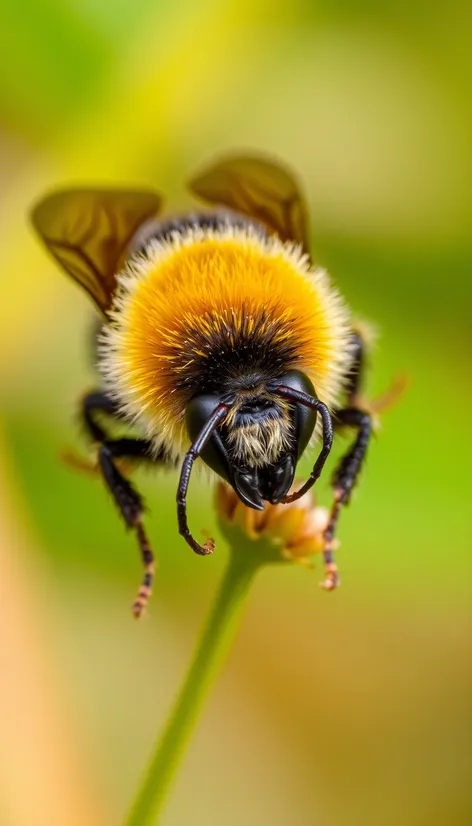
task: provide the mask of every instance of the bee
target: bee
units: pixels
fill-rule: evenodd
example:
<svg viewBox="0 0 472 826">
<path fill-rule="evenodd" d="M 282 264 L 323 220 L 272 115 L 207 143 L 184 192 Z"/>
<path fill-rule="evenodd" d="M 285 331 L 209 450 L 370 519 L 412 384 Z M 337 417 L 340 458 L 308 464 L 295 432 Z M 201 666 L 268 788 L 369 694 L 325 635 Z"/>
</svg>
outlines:
<svg viewBox="0 0 472 826">
<path fill-rule="evenodd" d="M 148 190 L 74 189 L 53 192 L 37 203 L 32 210 L 32 224 L 57 262 L 91 297 L 102 316 L 97 359 L 100 384 L 81 401 L 81 412 L 87 430 L 97 446 L 99 469 L 124 521 L 136 533 L 145 573 L 132 610 L 139 617 L 151 594 L 155 561 L 143 524 L 143 501 L 121 468 L 120 459 L 147 459 L 160 466 L 180 464 L 177 500 L 178 531 L 196 553 L 206 555 L 215 550 L 212 538 L 200 545 L 191 533 L 187 521 L 187 493 L 193 466 L 197 458 L 230 485 L 245 505 L 262 511 L 265 503 L 291 503 L 307 492 L 320 476 L 331 449 L 335 428 L 349 427 L 355 439 L 333 474 L 334 499 L 325 535 L 324 560 L 327 588 L 335 588 L 339 579 L 333 553 L 339 511 L 348 503 L 367 450 L 372 428 L 371 416 L 356 403 L 365 362 L 365 345 L 347 307 L 324 270 L 312 263 L 309 250 L 307 208 L 297 180 L 283 165 L 264 157 L 236 156 L 220 160 L 189 181 L 191 192 L 205 204 L 198 211 L 161 218 L 162 198 Z M 298 461 L 317 441 L 322 444 L 307 481 L 296 492 L 291 491 Z M 127 424 L 134 435 L 114 439 L 103 425 L 102 413 Z"/>
</svg>

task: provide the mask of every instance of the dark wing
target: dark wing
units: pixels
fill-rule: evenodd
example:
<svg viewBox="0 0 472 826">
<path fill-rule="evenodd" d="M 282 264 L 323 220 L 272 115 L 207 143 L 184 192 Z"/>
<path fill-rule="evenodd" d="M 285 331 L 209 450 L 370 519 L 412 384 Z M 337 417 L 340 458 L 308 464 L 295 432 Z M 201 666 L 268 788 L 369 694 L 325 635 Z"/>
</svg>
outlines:
<svg viewBox="0 0 472 826">
<path fill-rule="evenodd" d="M 161 205 L 161 197 L 150 191 L 125 191 L 110 189 L 101 190 L 75 189 L 56 192 L 45 197 L 33 209 L 31 215 L 33 225 L 51 253 L 73 279 L 83 286 L 103 313 L 109 308 L 116 283 L 116 273 L 123 261 L 124 255 L 134 234 L 143 223 L 157 213 Z"/>
<path fill-rule="evenodd" d="M 261 157 L 240 156 L 225 159 L 208 168 L 189 182 L 189 186 L 192 192 L 201 198 L 213 204 L 224 205 L 261 222 L 271 231 L 277 233 L 282 240 L 292 240 L 300 243 L 308 250 L 307 223 L 307 211 L 305 201 L 293 176 L 280 164 Z"/>
</svg>

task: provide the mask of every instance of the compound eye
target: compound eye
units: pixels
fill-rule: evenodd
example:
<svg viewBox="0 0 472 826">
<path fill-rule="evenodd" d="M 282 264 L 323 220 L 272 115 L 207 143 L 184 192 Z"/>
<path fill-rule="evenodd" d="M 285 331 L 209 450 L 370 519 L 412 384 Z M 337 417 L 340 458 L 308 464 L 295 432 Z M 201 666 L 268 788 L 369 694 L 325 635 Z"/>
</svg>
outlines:
<svg viewBox="0 0 472 826">
<path fill-rule="evenodd" d="M 298 460 L 302 456 L 312 436 L 316 424 L 317 412 L 304 405 L 298 404 L 294 404 L 294 414 L 295 440 Z M 276 389 L 277 385 L 288 387 L 297 391 L 306 393 L 316 399 L 317 395 L 310 379 L 303 372 L 294 370 L 288 372 L 274 382 L 271 388 Z"/>
<path fill-rule="evenodd" d="M 186 413 L 186 424 L 188 435 L 192 442 L 197 438 L 210 416 L 221 401 L 220 397 L 209 394 L 194 396 L 187 406 Z M 207 465 L 226 481 L 230 480 L 228 457 L 219 432 L 215 430 L 202 451 L 201 457 Z"/>
</svg>

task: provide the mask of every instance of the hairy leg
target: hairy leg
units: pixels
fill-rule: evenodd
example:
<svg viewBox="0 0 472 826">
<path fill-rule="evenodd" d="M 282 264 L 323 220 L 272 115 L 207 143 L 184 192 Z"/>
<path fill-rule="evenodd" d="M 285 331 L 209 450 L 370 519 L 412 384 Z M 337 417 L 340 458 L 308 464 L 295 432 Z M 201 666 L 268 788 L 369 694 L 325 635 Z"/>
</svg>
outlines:
<svg viewBox="0 0 472 826">
<path fill-rule="evenodd" d="M 347 406 L 336 411 L 333 418 L 335 429 L 346 426 L 356 430 L 355 439 L 346 453 L 341 459 L 333 474 L 332 481 L 334 492 L 334 499 L 325 533 L 325 548 L 323 553 L 325 572 L 325 579 L 322 585 L 327 590 L 332 590 L 337 587 L 339 581 L 337 566 L 334 560 L 334 552 L 336 544 L 335 533 L 342 508 L 347 505 L 363 464 L 372 432 L 372 422 L 371 415 L 355 406 L 362 382 L 365 369 L 365 344 L 359 332 L 353 332 L 352 345 L 353 360 L 346 381 Z"/>
<path fill-rule="evenodd" d="M 104 480 L 127 526 L 135 530 L 144 570 L 144 576 L 132 609 L 134 616 L 138 617 L 142 614 L 151 594 L 155 568 L 155 560 L 142 523 L 143 503 L 141 496 L 131 483 L 118 468 L 115 459 L 147 459 L 156 462 L 166 462 L 167 458 L 163 451 L 161 455 L 151 454 L 151 444 L 147 440 L 131 438 L 110 439 L 102 426 L 97 420 L 96 414 L 101 412 L 116 417 L 117 413 L 116 408 L 112 400 L 99 390 L 87 395 L 83 400 L 83 418 L 88 431 L 94 440 L 99 443 L 98 454 L 99 467 Z"/>
<path fill-rule="evenodd" d="M 335 533 L 341 510 L 345 506 L 349 503 L 352 490 L 356 482 L 364 460 L 372 431 L 371 415 L 356 408 L 346 408 L 336 412 L 336 419 L 338 423 L 355 428 L 357 432 L 355 439 L 347 453 L 343 456 L 333 475 L 332 483 L 334 490 L 334 501 L 331 509 L 329 521 L 324 535 L 325 539 L 325 548 L 323 553 L 326 576 L 322 586 L 327 590 L 333 590 L 338 584 L 338 574 L 333 552 L 335 548 Z"/>
</svg>

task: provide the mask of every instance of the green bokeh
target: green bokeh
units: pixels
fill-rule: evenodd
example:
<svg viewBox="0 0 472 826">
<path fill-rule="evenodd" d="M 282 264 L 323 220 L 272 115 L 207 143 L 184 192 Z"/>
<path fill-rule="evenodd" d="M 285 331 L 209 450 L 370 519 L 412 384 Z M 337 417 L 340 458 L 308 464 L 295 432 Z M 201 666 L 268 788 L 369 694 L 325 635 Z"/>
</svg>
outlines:
<svg viewBox="0 0 472 826">
<path fill-rule="evenodd" d="M 127 613 L 141 574 L 133 536 L 125 531 L 100 480 L 72 472 L 58 457 L 65 445 L 86 452 L 77 419 L 76 399 L 94 382 L 86 346 L 90 321 L 86 303 L 38 249 L 24 218 L 31 202 L 50 186 L 81 177 L 144 182 L 166 189 L 173 207 L 183 202 L 182 183 L 188 171 L 218 152 L 252 147 L 278 154 L 302 173 L 312 206 L 313 248 L 358 317 L 374 322 L 380 332 L 367 383 L 369 393 L 381 393 L 397 374 L 408 374 L 409 384 L 402 401 L 385 414 L 354 501 L 341 520 L 339 561 L 344 587 L 334 596 L 319 592 L 315 575 L 297 569 L 270 571 L 257 584 L 240 643 L 195 744 L 164 823 L 278 824 L 460 826 L 470 819 L 470 610 L 469 458 L 471 246 L 470 149 L 470 10 L 456 3 L 437 11 L 423 4 L 280 3 L 179 5 L 147 3 L 3 3 L 0 16 L 0 142 L 5 180 L 1 195 L 2 309 L 0 412 L 13 523 L 31 539 L 31 561 L 49 576 L 58 623 L 57 654 L 83 723 L 86 745 L 113 818 L 121 816 L 190 649 L 226 556 L 223 540 L 212 559 L 197 559 L 176 535 L 175 474 L 139 470 L 135 478 L 149 505 L 147 524 L 161 564 L 149 624 L 131 629 Z M 211 488 L 193 482 L 190 494 L 190 524 L 215 533 Z M 398 168 L 398 188 L 383 178 L 382 157 Z M 424 94 L 425 110 L 409 109 L 410 86 Z M 352 126 L 352 162 L 329 151 L 331 145 L 349 149 Z M 353 89 L 358 96 L 350 121 L 342 120 Z M 320 499 L 329 502 L 329 472 L 319 484 Z M 372 148 L 373 176 L 361 145 L 365 137 Z M 377 66 L 386 93 L 365 68 Z M 316 151 L 326 151 L 327 172 L 318 165 Z M 335 85 L 329 70 L 345 60 Z M 357 182 L 355 164 L 365 173 L 365 189 Z M 408 204 L 408 168 L 415 186 Z M 345 188 L 336 168 L 348 169 Z"/>
</svg>

